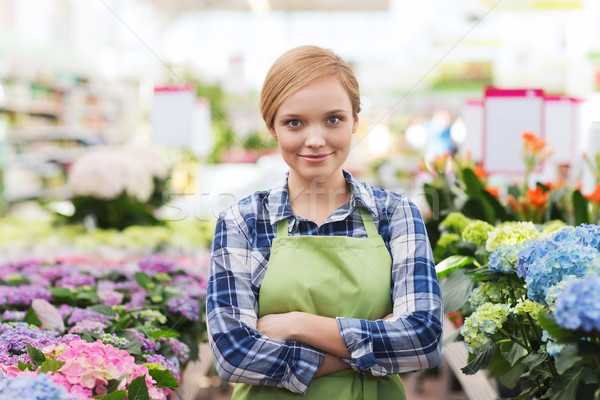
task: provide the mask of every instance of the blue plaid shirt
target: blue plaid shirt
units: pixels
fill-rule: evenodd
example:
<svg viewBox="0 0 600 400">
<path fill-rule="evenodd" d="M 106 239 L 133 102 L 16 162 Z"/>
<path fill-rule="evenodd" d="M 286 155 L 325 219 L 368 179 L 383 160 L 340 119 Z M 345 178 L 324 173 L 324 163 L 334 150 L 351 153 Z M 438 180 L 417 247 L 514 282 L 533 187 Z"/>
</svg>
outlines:
<svg viewBox="0 0 600 400">
<path fill-rule="evenodd" d="M 207 293 L 207 321 L 211 348 L 219 375 L 229 381 L 281 387 L 297 393 L 305 393 L 325 355 L 323 351 L 300 342 L 272 340 L 256 331 L 259 291 L 268 266 L 271 244 L 276 234 L 276 222 L 287 217 L 290 235 L 333 235 L 363 238 L 367 237 L 357 205 L 359 203 L 370 211 L 377 227 L 392 257 L 392 279 L 393 319 L 374 321 L 337 317 L 341 335 L 352 358 L 346 361 L 360 373 L 366 372 L 378 376 L 431 368 L 438 362 L 442 329 L 442 299 L 430 245 L 422 218 L 416 206 L 404 196 L 357 181 L 348 172 L 343 171 L 352 193 L 351 201 L 338 209 L 319 227 L 313 222 L 294 215 L 288 198 L 286 174 L 274 189 L 255 193 L 222 213 L 218 220 L 211 252 L 211 267 Z"/>
</svg>

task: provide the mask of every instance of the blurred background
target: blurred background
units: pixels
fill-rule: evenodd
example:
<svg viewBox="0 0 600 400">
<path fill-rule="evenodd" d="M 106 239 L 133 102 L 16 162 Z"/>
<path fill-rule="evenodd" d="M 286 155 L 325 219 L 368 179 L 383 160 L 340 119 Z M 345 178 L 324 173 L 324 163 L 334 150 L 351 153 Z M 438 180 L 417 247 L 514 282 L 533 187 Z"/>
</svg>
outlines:
<svg viewBox="0 0 600 400">
<path fill-rule="evenodd" d="M 0 125 L 3 210 L 20 201 L 35 199 L 68 199 L 74 192 L 67 184 L 69 167 L 83 154 L 99 146 L 141 143 L 156 147 L 169 169 L 170 201 L 179 205 L 164 212 L 174 218 L 204 215 L 213 217 L 227 205 L 254 190 L 268 187 L 286 168 L 272 154 L 277 145 L 270 139 L 258 112 L 259 89 L 269 67 L 282 52 L 301 44 L 314 44 L 333 49 L 353 66 L 361 85 L 362 102 L 361 125 L 347 168 L 370 182 L 416 196 L 419 186 L 420 159 L 430 160 L 446 151 L 468 153 L 478 160 L 484 155 L 482 122 L 485 87 L 540 89 L 546 98 L 567 99 L 570 105 L 563 125 L 575 127 L 558 135 L 572 138 L 572 151 L 554 164 L 577 162 L 576 149 L 595 143 L 589 136 L 596 126 L 600 85 L 600 3 L 592 0 L 455 0 L 291 1 L 275 0 L 102 0 L 88 1 L 58 0 L 1 0 L 0 7 Z M 556 174 L 556 167 L 551 164 L 546 174 Z"/>
<path fill-rule="evenodd" d="M 522 132 L 530 132 L 545 140 L 553 151 L 529 178 L 533 181 L 569 182 L 590 193 L 598 177 L 583 168 L 584 155 L 600 152 L 600 1 L 591 0 L 131 0 L 0 0 L 0 240 L 3 259 L 55 254 L 57 246 L 77 254 L 91 254 L 99 245 L 103 258 L 117 258 L 126 254 L 165 251 L 195 255 L 206 273 L 213 223 L 219 212 L 254 191 L 269 188 L 287 169 L 257 110 L 261 86 L 269 67 L 285 50 L 310 43 L 331 49 L 352 65 L 360 83 L 363 111 L 346 168 L 364 181 L 409 195 L 428 217 L 439 220 L 421 193 L 440 157 L 455 153 L 493 174 L 487 182 L 502 189 L 523 178 L 525 167 L 520 157 Z M 405 376 L 410 399 L 466 398 L 446 362 L 429 373 Z M 228 398 L 230 386 L 220 382 L 206 362 L 187 380 L 197 385 L 185 398 Z M 161 221 L 192 221 L 186 242 L 174 235 L 183 232 L 182 224 L 153 234 L 151 244 L 147 230 L 135 230 L 136 225 L 160 225 Z M 81 223 L 78 229 L 58 232 L 57 221 Z M 15 214 L 27 220 L 46 218 L 42 225 L 11 218 Z M 96 228 L 112 229 L 110 237 Z"/>
</svg>

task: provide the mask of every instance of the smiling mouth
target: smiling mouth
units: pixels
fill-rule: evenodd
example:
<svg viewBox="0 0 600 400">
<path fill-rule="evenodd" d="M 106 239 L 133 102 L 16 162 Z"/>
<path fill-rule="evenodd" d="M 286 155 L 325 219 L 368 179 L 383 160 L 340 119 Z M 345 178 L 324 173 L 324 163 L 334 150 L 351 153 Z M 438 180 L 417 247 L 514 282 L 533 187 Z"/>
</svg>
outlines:
<svg viewBox="0 0 600 400">
<path fill-rule="evenodd" d="M 301 158 L 310 163 L 320 163 L 324 161 L 330 157 L 333 153 L 325 153 L 327 154 L 307 155 L 300 155 Z"/>
</svg>

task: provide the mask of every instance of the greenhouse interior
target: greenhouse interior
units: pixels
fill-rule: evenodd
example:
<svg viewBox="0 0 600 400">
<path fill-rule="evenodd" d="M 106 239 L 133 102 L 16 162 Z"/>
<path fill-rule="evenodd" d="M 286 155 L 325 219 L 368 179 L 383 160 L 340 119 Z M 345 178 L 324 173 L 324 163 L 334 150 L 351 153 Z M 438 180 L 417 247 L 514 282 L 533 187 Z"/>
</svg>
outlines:
<svg viewBox="0 0 600 400">
<path fill-rule="evenodd" d="M 393 399 L 425 400 L 600 399 L 600 2 L 593 0 L 219 0 L 0 0 L 0 399 L 64 400 Z"/>
</svg>

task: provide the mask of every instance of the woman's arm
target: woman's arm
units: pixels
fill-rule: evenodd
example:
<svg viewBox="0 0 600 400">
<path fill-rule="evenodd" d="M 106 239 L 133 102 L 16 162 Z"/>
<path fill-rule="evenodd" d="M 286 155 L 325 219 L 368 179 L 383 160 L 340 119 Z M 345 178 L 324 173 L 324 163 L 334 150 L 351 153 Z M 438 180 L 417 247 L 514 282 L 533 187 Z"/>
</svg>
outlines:
<svg viewBox="0 0 600 400">
<path fill-rule="evenodd" d="M 297 393 L 305 393 L 325 357 L 325 352 L 300 342 L 275 340 L 257 332 L 256 327 L 258 308 L 255 295 L 256 288 L 252 286 L 253 267 L 260 267 L 259 257 L 254 255 L 248 237 L 247 227 L 238 209 L 234 207 L 222 215 L 217 222 L 211 253 L 211 268 L 207 291 L 207 324 L 211 348 L 219 376 L 228 381 L 281 387 Z"/>
<path fill-rule="evenodd" d="M 293 340 L 301 342 L 317 348 L 338 357 L 350 358 L 350 354 L 347 349 L 340 333 L 336 319 L 302 312 L 296 311 L 279 314 L 272 314 L 261 317 L 257 323 L 257 330 L 269 338 L 281 340 Z"/>
</svg>

